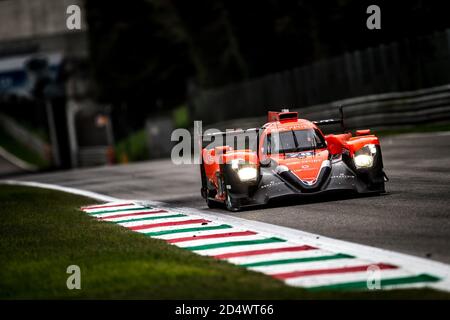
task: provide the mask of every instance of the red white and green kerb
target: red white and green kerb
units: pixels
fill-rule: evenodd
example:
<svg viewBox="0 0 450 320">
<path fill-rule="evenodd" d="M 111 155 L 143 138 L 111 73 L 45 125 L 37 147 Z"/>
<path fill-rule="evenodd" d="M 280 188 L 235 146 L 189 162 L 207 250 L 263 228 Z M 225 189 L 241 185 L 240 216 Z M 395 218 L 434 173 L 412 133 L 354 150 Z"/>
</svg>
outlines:
<svg viewBox="0 0 450 320">
<path fill-rule="evenodd" d="M 343 252 L 336 252 L 333 248 L 329 248 L 312 243 L 306 243 L 299 240 L 288 240 L 273 234 L 248 229 L 235 224 L 217 222 L 195 214 L 188 214 L 172 209 L 145 206 L 131 201 L 121 201 L 98 205 L 83 207 L 82 210 L 98 220 L 115 223 L 131 230 L 155 238 L 164 240 L 168 243 L 199 254 L 221 260 L 255 271 L 263 273 L 283 281 L 289 285 L 303 287 L 312 290 L 328 290 L 337 289 L 348 290 L 355 289 L 362 290 L 367 289 L 368 270 L 375 268 L 380 275 L 380 282 L 381 288 L 414 287 L 440 282 L 441 278 L 427 272 L 419 273 L 385 261 L 373 261 Z"/>
</svg>

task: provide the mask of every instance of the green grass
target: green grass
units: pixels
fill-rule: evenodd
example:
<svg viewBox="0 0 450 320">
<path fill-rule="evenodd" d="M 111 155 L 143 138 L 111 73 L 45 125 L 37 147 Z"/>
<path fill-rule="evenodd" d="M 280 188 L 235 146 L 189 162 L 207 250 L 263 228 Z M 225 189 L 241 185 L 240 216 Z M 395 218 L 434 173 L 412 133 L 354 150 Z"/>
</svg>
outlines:
<svg viewBox="0 0 450 320">
<path fill-rule="evenodd" d="M 59 192 L 34 188 L 0 185 L 0 299 L 33 298 L 90 298 L 139 299 L 143 298 L 158 299 L 266 299 L 369 298 L 449 298 L 448 294 L 430 290 L 383 291 L 366 293 L 354 292 L 313 292 L 287 286 L 277 280 L 219 261 L 204 257 L 131 231 L 112 223 L 100 222 L 77 209 L 81 206 L 94 203 L 90 199 Z M 78 265 L 81 269 L 81 290 L 67 290 L 66 285 L 67 275 L 66 270 L 69 265 Z"/>
<path fill-rule="evenodd" d="M 146 130 L 142 129 L 130 135 L 126 138 L 122 140 L 117 143 L 115 148 L 117 161 L 120 162 L 136 161 L 145 160 L 149 158 L 149 154 L 147 136 Z"/>
<path fill-rule="evenodd" d="M 0 145 L 6 150 L 18 158 L 28 163 L 36 166 L 41 169 L 45 168 L 49 166 L 49 162 L 41 157 L 41 156 L 23 144 L 16 140 L 3 130 L 0 127 Z"/>
<path fill-rule="evenodd" d="M 182 105 L 173 110 L 174 127 L 179 128 L 189 128 L 192 124 L 190 121 L 189 109 L 188 109 L 187 105 Z"/>
</svg>

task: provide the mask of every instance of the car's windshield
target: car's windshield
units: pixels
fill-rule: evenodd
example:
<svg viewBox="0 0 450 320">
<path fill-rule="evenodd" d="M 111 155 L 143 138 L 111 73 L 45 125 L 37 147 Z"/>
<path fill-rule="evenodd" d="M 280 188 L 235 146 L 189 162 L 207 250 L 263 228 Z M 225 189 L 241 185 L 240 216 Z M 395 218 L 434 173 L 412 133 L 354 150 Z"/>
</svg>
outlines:
<svg viewBox="0 0 450 320">
<path fill-rule="evenodd" d="M 257 131 L 249 129 L 245 131 L 239 131 L 235 132 L 231 131 L 226 134 L 224 133 L 220 133 L 208 136 L 204 136 L 202 142 L 203 148 L 212 149 L 219 146 L 229 146 L 235 150 L 239 150 L 248 149 L 253 151 L 257 150 L 257 143 L 258 135 Z"/>
<path fill-rule="evenodd" d="M 311 129 L 305 130 L 295 130 L 285 131 L 277 133 L 273 133 L 268 137 L 267 142 L 268 144 L 266 149 L 268 153 L 284 153 L 304 151 L 323 148 L 326 148 L 326 143 L 322 135 L 317 130 Z"/>
</svg>

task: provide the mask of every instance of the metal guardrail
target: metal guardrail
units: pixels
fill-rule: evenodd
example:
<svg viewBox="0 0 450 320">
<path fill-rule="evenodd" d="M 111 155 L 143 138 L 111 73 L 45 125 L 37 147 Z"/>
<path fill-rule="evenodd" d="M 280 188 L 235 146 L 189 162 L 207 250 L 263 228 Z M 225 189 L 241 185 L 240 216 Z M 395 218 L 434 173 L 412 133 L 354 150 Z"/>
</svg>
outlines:
<svg viewBox="0 0 450 320">
<path fill-rule="evenodd" d="M 335 101 L 328 103 L 301 108 L 290 108 L 291 110 L 299 112 L 299 117 L 311 120 L 317 120 L 338 117 L 338 106 L 344 106 L 345 122 L 346 127 L 350 129 L 362 128 L 366 127 L 379 129 L 426 124 L 446 123 L 450 122 L 450 84 L 441 86 L 413 91 L 395 92 L 364 96 Z M 235 128 L 246 128 L 259 126 L 266 122 L 266 116 L 259 117 L 236 119 L 213 124 L 207 127 L 212 127 L 220 129 Z M 282 107 L 289 108 L 289 106 L 276 106 L 271 109 L 277 110 Z"/>
<path fill-rule="evenodd" d="M 364 103 L 362 114 L 387 108 L 392 108 L 392 118 L 374 117 L 368 124 L 382 125 L 384 121 L 402 122 L 401 116 L 412 117 L 419 122 L 438 119 L 445 114 L 445 109 L 439 109 L 436 101 L 442 99 L 441 104 L 446 104 L 446 92 L 448 88 L 444 84 L 450 83 L 450 29 L 429 35 L 398 41 L 352 52 L 348 52 L 332 58 L 323 60 L 304 66 L 270 74 L 217 88 L 198 88 L 190 93 L 190 104 L 197 119 L 201 119 L 208 124 L 220 121 L 265 114 L 269 108 L 278 109 L 283 106 L 294 106 L 301 107 L 312 106 L 321 119 L 320 104 L 326 109 L 331 105 L 327 102 L 344 99 L 344 105 L 352 105 L 348 108 L 350 114 L 360 109 L 356 104 Z M 433 108 L 429 107 L 420 97 L 421 95 L 432 104 Z M 408 98 L 408 103 L 400 101 L 382 101 Z M 406 109 L 416 108 L 414 113 L 406 114 Z M 302 112 L 309 115 L 306 107 Z M 432 88 L 424 92 L 421 88 Z M 347 97 L 362 97 L 353 99 L 347 99 Z M 366 116 L 364 122 L 370 119 Z M 355 115 L 354 121 L 358 122 Z M 373 101 L 374 105 L 368 103 Z"/>
<path fill-rule="evenodd" d="M 51 148 L 49 144 L 38 137 L 22 126 L 13 119 L 3 114 L 0 114 L 0 125 L 6 132 L 24 145 L 25 145 L 38 154 L 44 159 L 51 161 Z"/>
<path fill-rule="evenodd" d="M 429 123 L 450 122 L 450 85 L 441 86 L 413 91 L 397 92 L 372 95 L 341 100 L 305 108 L 296 109 L 302 117 L 313 120 L 336 117 L 338 106 L 344 106 L 345 114 L 345 123 L 348 128 L 368 127 L 375 128 L 384 128 Z"/>
<path fill-rule="evenodd" d="M 88 167 L 93 166 L 110 164 L 112 161 L 111 147 L 107 146 L 93 146 L 91 147 L 80 147 L 78 154 L 78 165 L 82 167 Z"/>
</svg>

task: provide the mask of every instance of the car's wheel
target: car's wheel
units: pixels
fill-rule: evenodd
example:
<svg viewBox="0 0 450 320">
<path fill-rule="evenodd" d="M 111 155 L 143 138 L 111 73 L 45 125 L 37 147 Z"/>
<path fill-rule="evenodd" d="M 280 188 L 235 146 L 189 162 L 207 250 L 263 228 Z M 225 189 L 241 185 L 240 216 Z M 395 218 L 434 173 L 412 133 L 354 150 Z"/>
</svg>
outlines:
<svg viewBox="0 0 450 320">
<path fill-rule="evenodd" d="M 216 201 L 212 200 L 208 198 L 207 197 L 206 201 L 208 208 L 212 209 L 219 208 L 220 206 L 220 204 Z"/>
<path fill-rule="evenodd" d="M 235 205 L 232 200 L 232 199 L 228 193 L 227 194 L 225 202 L 227 210 L 231 211 L 232 212 L 236 212 L 240 210 L 240 207 Z"/>
<path fill-rule="evenodd" d="M 211 209 L 219 208 L 220 207 L 220 203 L 216 201 L 212 200 L 215 196 L 217 194 L 213 191 L 208 189 L 206 192 L 206 200 L 207 206 Z"/>
</svg>

